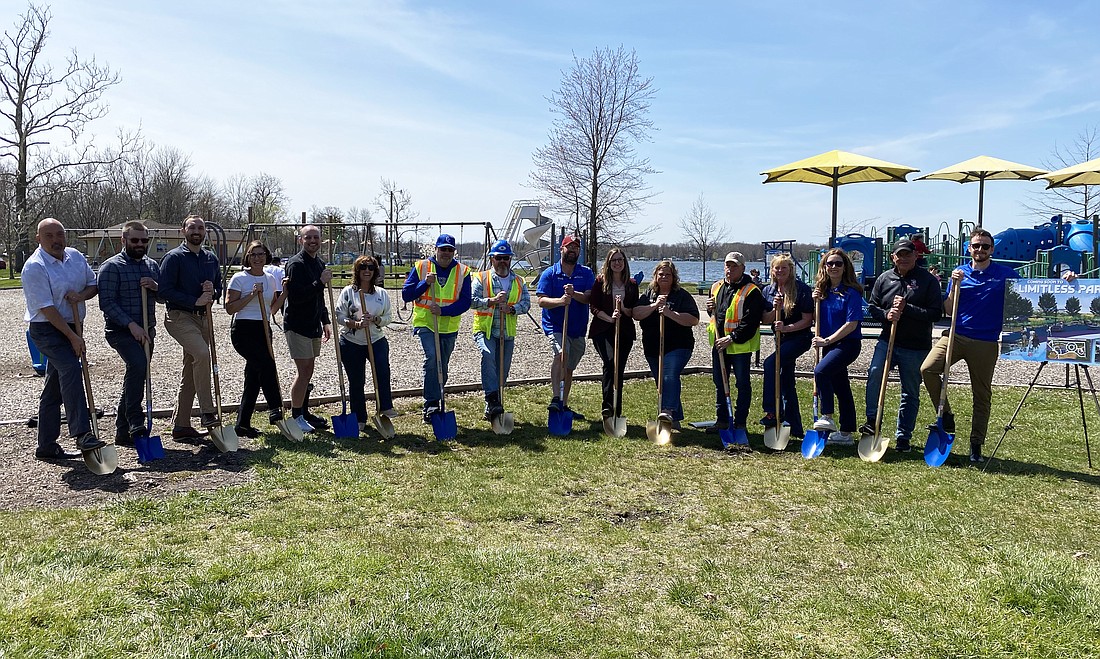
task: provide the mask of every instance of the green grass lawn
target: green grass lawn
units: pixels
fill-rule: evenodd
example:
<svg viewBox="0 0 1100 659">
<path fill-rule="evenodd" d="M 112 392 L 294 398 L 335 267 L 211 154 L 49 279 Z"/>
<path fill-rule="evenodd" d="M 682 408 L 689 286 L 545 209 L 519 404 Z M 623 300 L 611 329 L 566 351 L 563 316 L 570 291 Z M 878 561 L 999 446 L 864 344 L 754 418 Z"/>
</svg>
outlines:
<svg viewBox="0 0 1100 659">
<path fill-rule="evenodd" d="M 443 448 L 413 436 L 431 432 L 412 413 L 397 419 L 398 439 L 289 444 L 273 435 L 250 456 L 258 477 L 249 485 L 155 500 L 133 499 L 87 510 L 37 510 L 0 514 L 0 657 L 1074 657 L 1096 656 L 1100 643 L 1100 474 L 1086 465 L 1075 394 L 1065 391 L 1035 392 L 988 473 L 965 464 L 966 439 L 959 440 L 953 460 L 938 470 L 926 468 L 919 451 L 863 464 L 852 449 L 829 447 L 821 458 L 805 462 L 796 450 L 772 455 L 754 434 L 755 453 L 745 456 L 723 455 L 715 437 L 687 430 L 666 448 L 645 441 L 644 420 L 653 399 L 652 382 L 628 384 L 629 437 L 613 440 L 579 422 L 569 439 L 545 435 L 547 388 L 511 391 L 505 402 L 516 411 L 517 431 L 508 438 L 490 434 L 475 396 L 455 399 L 461 435 Z M 689 418 L 714 417 L 709 376 L 685 378 Z M 1006 423 L 1023 390 L 999 390 L 994 402 L 994 425 Z M 573 406 L 598 418 L 598 387 L 578 384 Z M 969 407 L 965 391 L 955 390 L 958 411 Z M 923 405 L 921 424 L 931 421 L 930 404 Z"/>
</svg>

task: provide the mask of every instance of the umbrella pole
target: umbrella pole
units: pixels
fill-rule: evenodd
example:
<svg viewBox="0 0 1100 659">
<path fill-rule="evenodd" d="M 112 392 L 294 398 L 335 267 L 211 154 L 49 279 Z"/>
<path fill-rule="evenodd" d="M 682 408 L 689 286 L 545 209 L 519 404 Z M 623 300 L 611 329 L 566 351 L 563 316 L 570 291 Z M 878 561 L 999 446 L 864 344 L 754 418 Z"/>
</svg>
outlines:
<svg viewBox="0 0 1100 659">
<path fill-rule="evenodd" d="M 837 234 L 837 222 L 838 200 L 839 174 L 834 173 L 832 189 L 832 209 L 831 236 L 830 247 L 833 247 Z"/>
<path fill-rule="evenodd" d="M 977 228 L 982 228 L 983 224 L 984 189 L 985 178 L 979 178 L 979 196 L 978 215 Z"/>
</svg>

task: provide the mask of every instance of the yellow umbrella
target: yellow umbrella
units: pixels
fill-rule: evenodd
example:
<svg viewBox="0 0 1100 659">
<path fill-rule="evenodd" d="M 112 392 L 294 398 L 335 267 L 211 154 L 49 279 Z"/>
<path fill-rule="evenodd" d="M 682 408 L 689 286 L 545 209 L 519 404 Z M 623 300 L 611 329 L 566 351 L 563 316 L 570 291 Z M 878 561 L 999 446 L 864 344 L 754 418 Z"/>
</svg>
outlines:
<svg viewBox="0 0 1100 659">
<path fill-rule="evenodd" d="M 763 172 L 766 178 L 763 183 L 782 182 L 796 182 L 811 183 L 829 186 L 833 189 L 831 234 L 831 238 L 835 238 L 837 229 L 837 190 L 840 185 L 864 182 L 906 182 L 906 175 L 920 170 L 844 151 L 834 150 Z"/>
<path fill-rule="evenodd" d="M 978 156 L 920 177 L 915 180 L 947 180 L 962 183 L 979 182 L 979 198 L 977 227 L 983 227 L 984 185 L 986 180 L 1030 180 L 1041 174 L 1045 174 L 1046 170 L 988 156 Z"/>
<path fill-rule="evenodd" d="M 1040 175 L 1036 178 L 1047 180 L 1047 188 L 1062 187 L 1080 185 L 1100 185 L 1100 157 L 1075 165 Z"/>
</svg>

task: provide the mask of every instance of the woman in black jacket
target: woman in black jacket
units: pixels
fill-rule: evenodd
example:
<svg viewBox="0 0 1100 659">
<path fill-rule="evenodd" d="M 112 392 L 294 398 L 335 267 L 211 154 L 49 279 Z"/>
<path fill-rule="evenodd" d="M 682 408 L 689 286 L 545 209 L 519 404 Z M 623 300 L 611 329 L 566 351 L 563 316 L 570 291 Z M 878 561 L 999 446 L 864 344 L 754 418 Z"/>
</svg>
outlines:
<svg viewBox="0 0 1100 659">
<path fill-rule="evenodd" d="M 602 415 L 604 419 L 622 416 L 622 387 L 627 357 L 636 338 L 636 331 L 632 317 L 632 310 L 639 298 L 639 288 L 630 275 L 628 260 L 624 252 L 618 248 L 613 248 L 607 254 L 601 273 L 597 276 L 589 298 L 590 307 L 593 317 L 588 334 L 603 363 L 602 378 Z M 619 318 L 619 371 L 618 375 L 619 391 L 614 391 L 615 374 L 614 369 L 615 318 Z M 616 393 L 619 399 L 617 409 L 614 404 Z"/>
</svg>

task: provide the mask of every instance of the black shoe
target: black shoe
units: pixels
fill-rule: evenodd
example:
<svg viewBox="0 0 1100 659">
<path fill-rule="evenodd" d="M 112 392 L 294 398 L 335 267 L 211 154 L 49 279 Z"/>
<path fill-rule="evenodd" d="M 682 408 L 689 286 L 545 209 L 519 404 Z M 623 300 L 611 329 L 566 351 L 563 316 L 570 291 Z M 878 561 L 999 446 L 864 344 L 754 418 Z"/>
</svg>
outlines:
<svg viewBox="0 0 1100 659">
<path fill-rule="evenodd" d="M 565 405 L 564 411 L 571 413 L 573 415 L 573 419 L 579 421 L 585 421 L 586 419 L 585 415 L 572 409 Z"/>
<path fill-rule="evenodd" d="M 943 431 L 954 436 L 955 433 L 955 423 L 954 416 L 945 414 L 942 423 Z M 938 430 L 940 426 L 935 421 L 927 426 L 928 431 L 933 431 Z"/>
<path fill-rule="evenodd" d="M 200 417 L 200 424 L 205 428 L 218 427 L 221 425 L 221 421 L 216 413 L 202 413 Z"/>
<path fill-rule="evenodd" d="M 427 424 L 432 424 L 432 417 L 440 411 L 439 401 L 431 401 L 426 403 L 425 404 L 423 414 L 423 422 Z"/>
<path fill-rule="evenodd" d="M 270 425 L 276 425 L 278 421 L 285 419 L 284 414 L 280 411 L 274 411 L 269 413 L 268 417 Z"/>
<path fill-rule="evenodd" d="M 717 435 L 721 433 L 721 431 L 725 430 L 729 428 L 729 421 L 716 421 L 713 425 L 706 428 L 704 432 L 707 434 Z"/>
<path fill-rule="evenodd" d="M 55 442 L 45 447 L 38 447 L 35 452 L 35 458 L 39 460 L 69 460 L 78 456 L 66 452 L 60 444 Z"/>
<path fill-rule="evenodd" d="M 859 427 L 858 432 L 863 436 L 873 436 L 875 433 L 875 424 L 874 420 L 869 419 L 866 423 Z"/>
<path fill-rule="evenodd" d="M 313 414 L 309 412 L 304 412 L 303 415 L 307 422 L 315 428 L 318 429 L 328 429 L 330 424 L 327 420 L 322 417 Z"/>
<path fill-rule="evenodd" d="M 255 428 L 250 426 L 235 426 L 234 430 L 238 437 L 244 437 L 252 439 L 260 438 L 262 432 Z"/>
<path fill-rule="evenodd" d="M 982 450 L 981 445 L 972 445 L 971 446 L 969 459 L 971 463 L 978 464 L 985 462 L 985 459 L 982 454 Z"/>
<path fill-rule="evenodd" d="M 554 397 L 548 406 L 548 412 L 560 412 L 564 411 L 562 403 L 560 399 L 556 397 Z"/>
<path fill-rule="evenodd" d="M 196 439 L 201 437 L 204 435 L 191 427 L 185 427 L 177 426 L 172 429 L 171 434 L 172 438 L 177 440 L 184 439 Z"/>
<path fill-rule="evenodd" d="M 99 439 L 91 432 L 87 432 L 76 439 L 77 448 L 82 452 L 88 452 L 102 447 L 106 445 L 106 443 Z"/>
<path fill-rule="evenodd" d="M 114 444 L 119 446 L 134 447 L 134 441 L 131 435 L 127 432 L 120 432 L 116 430 L 116 433 L 114 437 Z"/>
<path fill-rule="evenodd" d="M 911 444 L 909 439 L 900 438 L 896 440 L 896 451 L 900 453 L 910 453 L 912 450 Z"/>
<path fill-rule="evenodd" d="M 761 425 L 765 428 L 772 428 L 776 426 L 776 418 L 774 414 L 767 414 L 760 421 Z"/>
</svg>

